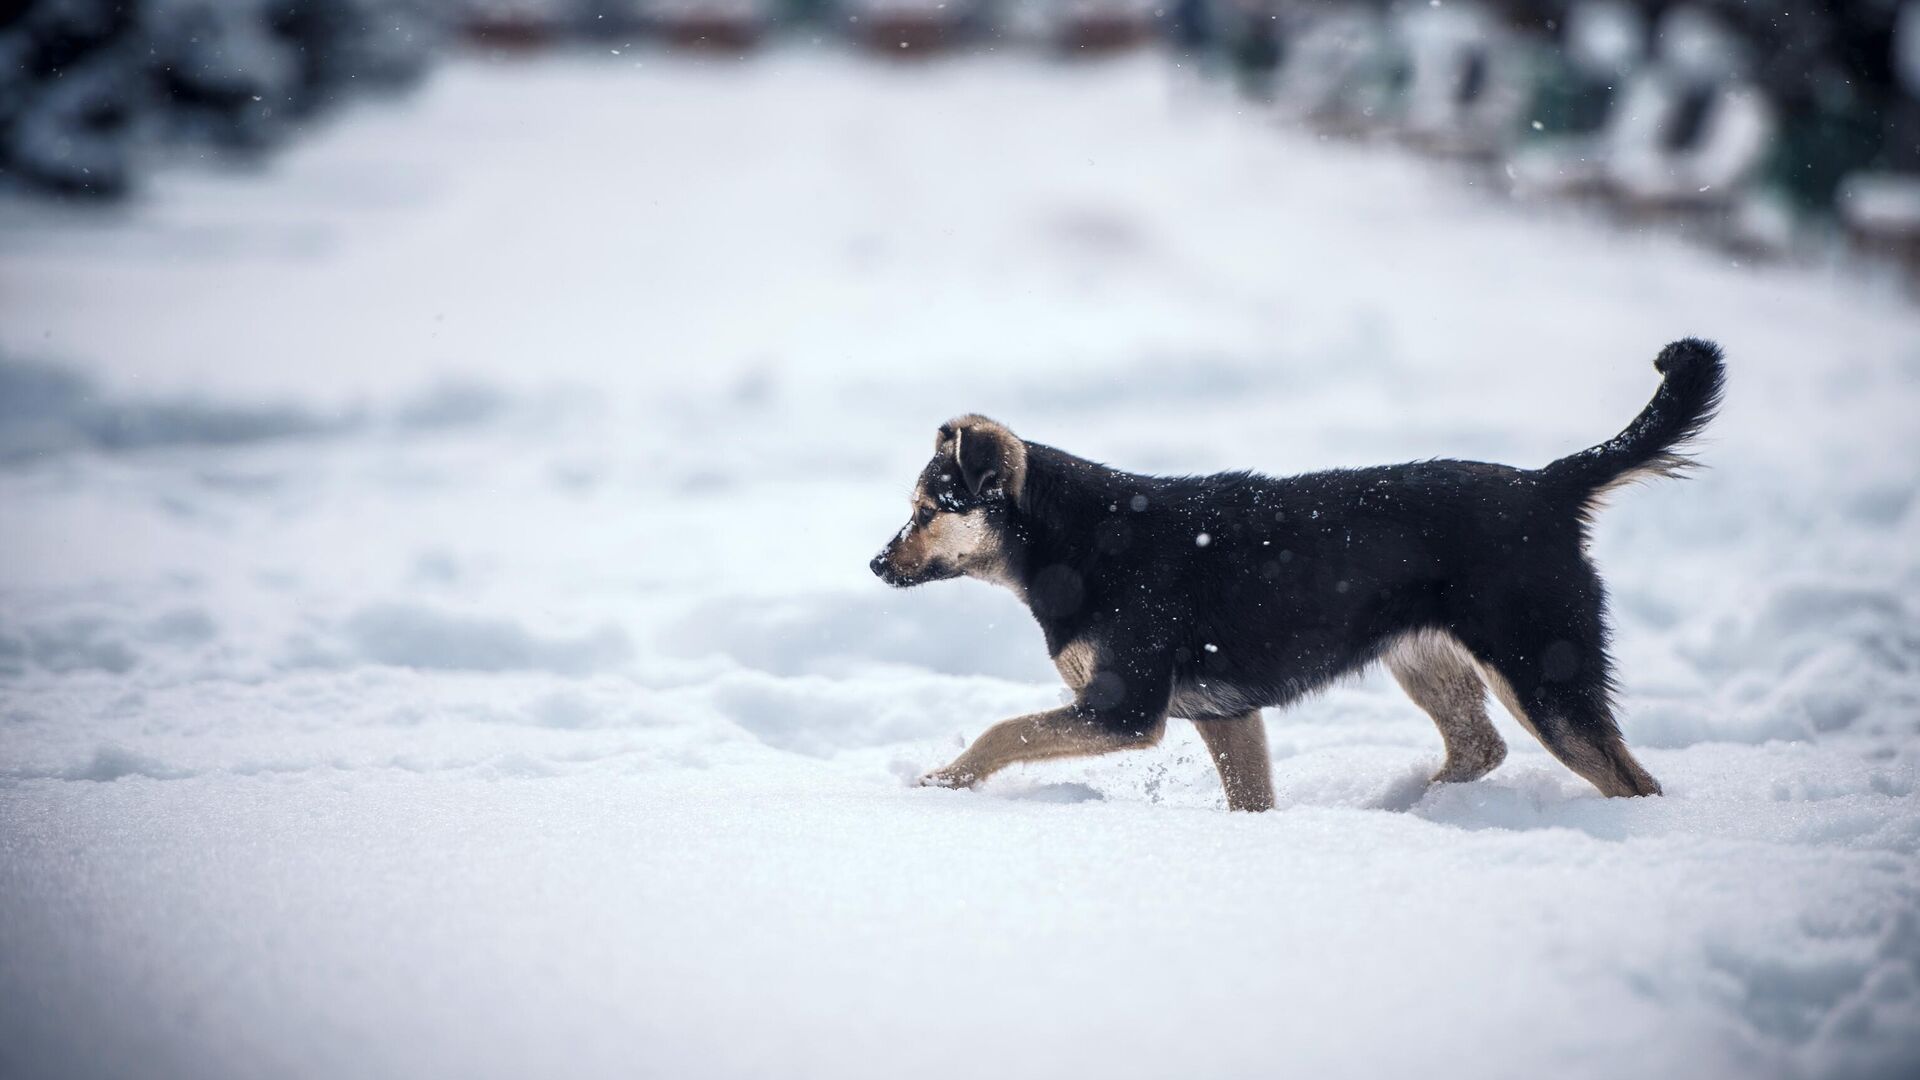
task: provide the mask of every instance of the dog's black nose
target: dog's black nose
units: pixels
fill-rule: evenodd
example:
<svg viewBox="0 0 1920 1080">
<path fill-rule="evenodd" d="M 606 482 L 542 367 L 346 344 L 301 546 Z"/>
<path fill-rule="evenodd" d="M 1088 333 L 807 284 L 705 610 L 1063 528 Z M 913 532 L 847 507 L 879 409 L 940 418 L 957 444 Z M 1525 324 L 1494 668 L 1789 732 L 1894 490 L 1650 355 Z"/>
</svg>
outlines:
<svg viewBox="0 0 1920 1080">
<path fill-rule="evenodd" d="M 885 577 L 885 554 L 876 555 L 871 561 L 869 565 L 871 570 L 876 576 Z"/>
</svg>

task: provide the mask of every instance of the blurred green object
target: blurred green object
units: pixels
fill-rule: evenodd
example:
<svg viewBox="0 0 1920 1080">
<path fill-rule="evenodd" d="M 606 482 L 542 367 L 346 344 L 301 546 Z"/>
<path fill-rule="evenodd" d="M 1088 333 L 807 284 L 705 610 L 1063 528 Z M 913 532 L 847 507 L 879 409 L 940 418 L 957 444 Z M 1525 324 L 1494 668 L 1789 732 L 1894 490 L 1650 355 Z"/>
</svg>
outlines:
<svg viewBox="0 0 1920 1080">
<path fill-rule="evenodd" d="M 1263 7 L 1238 8 L 1225 33 L 1229 63 L 1239 89 L 1250 96 L 1265 97 L 1270 93 L 1273 73 L 1281 62 L 1283 49 L 1276 18 Z"/>
<path fill-rule="evenodd" d="M 1585 73 L 1556 52 L 1546 52 L 1535 66 L 1537 81 L 1529 117 L 1530 124 L 1523 137 L 1589 134 L 1599 131 L 1604 125 L 1617 93 L 1617 88 L 1609 82 Z"/>
<path fill-rule="evenodd" d="M 1874 164 L 1883 146 L 1883 127 L 1880 109 L 1858 99 L 1844 106 L 1817 105 L 1787 114 L 1772 155 L 1761 173 L 1760 182 L 1784 196 L 1796 212 L 1827 217 L 1835 212 L 1837 191 L 1845 176 Z"/>
</svg>

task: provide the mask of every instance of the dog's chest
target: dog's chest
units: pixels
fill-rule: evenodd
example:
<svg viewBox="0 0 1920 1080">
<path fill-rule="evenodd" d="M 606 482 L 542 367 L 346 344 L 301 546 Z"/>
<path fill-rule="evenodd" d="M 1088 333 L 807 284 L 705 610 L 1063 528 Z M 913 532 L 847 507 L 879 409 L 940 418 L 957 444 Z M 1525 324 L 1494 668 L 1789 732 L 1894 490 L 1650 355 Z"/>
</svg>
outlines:
<svg viewBox="0 0 1920 1080">
<path fill-rule="evenodd" d="M 1250 693 L 1225 678 L 1187 677 L 1175 683 L 1168 714 L 1184 718 L 1237 716 L 1262 706 L 1257 694 Z M 1081 640 L 1065 645 L 1052 659 L 1067 687 L 1077 693 L 1083 690 L 1094 675 L 1096 656 L 1094 648 Z"/>
<path fill-rule="evenodd" d="M 1170 715 L 1185 718 L 1233 717 L 1260 708 L 1262 704 L 1257 697 L 1226 681 L 1203 677 L 1181 679 L 1176 683 L 1169 707 Z"/>
</svg>

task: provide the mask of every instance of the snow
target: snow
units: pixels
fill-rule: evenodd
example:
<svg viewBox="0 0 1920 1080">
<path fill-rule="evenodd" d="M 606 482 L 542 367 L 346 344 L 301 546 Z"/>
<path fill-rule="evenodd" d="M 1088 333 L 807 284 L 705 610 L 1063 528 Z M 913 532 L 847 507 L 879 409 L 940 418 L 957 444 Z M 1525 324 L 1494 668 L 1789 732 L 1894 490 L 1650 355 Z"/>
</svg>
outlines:
<svg viewBox="0 0 1920 1080">
<path fill-rule="evenodd" d="M 1840 210 L 1845 219 L 1857 229 L 1894 235 L 1920 232 L 1920 179 L 1893 173 L 1855 173 L 1843 183 L 1840 193 Z"/>
<path fill-rule="evenodd" d="M 1785 267 L 1733 267 L 1718 253 L 1503 199 L 1419 159 L 1290 132 L 1152 58 L 1049 67 L 1030 57 L 958 57 L 912 69 L 789 47 L 743 63 L 647 56 L 453 63 L 407 103 L 360 109 L 252 174 L 173 171 L 133 209 L 103 218 L 0 205 L 0 1072 L 25 1076 L 1230 1076 L 1899 1077 L 1920 1068 L 1920 509 L 1920 312 L 1867 280 Z M 939 422 L 978 409 L 1027 435 L 1135 469 L 1287 471 L 1451 454 L 1535 465 L 1604 440 L 1651 396 L 1657 348 L 1692 333 L 1727 347 L 1731 393 L 1696 477 L 1618 493 L 1593 546 L 1614 591 L 1625 732 L 1667 796 L 1604 801 L 1501 715 L 1510 759 L 1482 782 L 1427 789 L 1442 754 L 1433 726 L 1378 672 L 1269 719 L 1277 810 L 1229 815 L 1204 748 L 1183 723 L 1154 751 L 1020 769 L 971 794 L 910 787 L 992 720 L 1062 700 L 1035 627 L 1009 594 L 975 582 L 886 591 L 865 563 L 899 524 Z"/>
<path fill-rule="evenodd" d="M 1643 61 L 1648 37 L 1645 14 L 1634 5 L 1616 0 L 1585 0 L 1569 7 L 1565 16 L 1564 42 L 1568 58 L 1587 74 L 1622 79 Z"/>
</svg>

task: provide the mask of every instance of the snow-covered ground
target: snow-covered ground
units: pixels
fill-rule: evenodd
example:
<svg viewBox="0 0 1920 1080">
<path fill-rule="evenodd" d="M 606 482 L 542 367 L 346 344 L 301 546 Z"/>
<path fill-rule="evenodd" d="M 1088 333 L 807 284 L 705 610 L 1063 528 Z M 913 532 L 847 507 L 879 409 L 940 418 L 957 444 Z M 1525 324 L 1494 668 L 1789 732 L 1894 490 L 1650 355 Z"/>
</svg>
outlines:
<svg viewBox="0 0 1920 1080">
<path fill-rule="evenodd" d="M 1501 200 L 1430 163 L 1281 130 L 1151 58 L 1066 68 L 995 56 L 900 68 L 794 48 L 738 65 L 655 54 L 450 66 L 415 100 L 357 111 L 251 176 L 175 170 L 129 211 L 72 217 L 0 206 L 0 1075 L 65 1077 L 1912 1076 L 1920 1066 L 1920 314 L 1863 282 L 1770 267 Z M 1031 437 L 1139 470 L 1292 470 L 1450 454 L 1535 465 L 1613 434 L 1651 395 L 1657 347 L 1689 333 L 1725 343 L 1732 391 L 1696 479 L 1626 492 L 1600 522 L 1594 553 L 1614 586 L 1627 735 L 1668 795 L 1603 801 L 1500 715 L 1513 756 L 1483 782 L 1425 790 L 1441 748 L 1431 724 L 1378 673 L 1270 719 L 1280 809 L 1230 816 L 1199 741 L 1183 723 L 1155 751 L 1018 770 L 971 794 L 908 787 L 991 721 L 1060 697 L 1036 630 L 1011 597 L 969 582 L 891 593 L 867 572 L 944 417 L 979 409 Z"/>
</svg>

